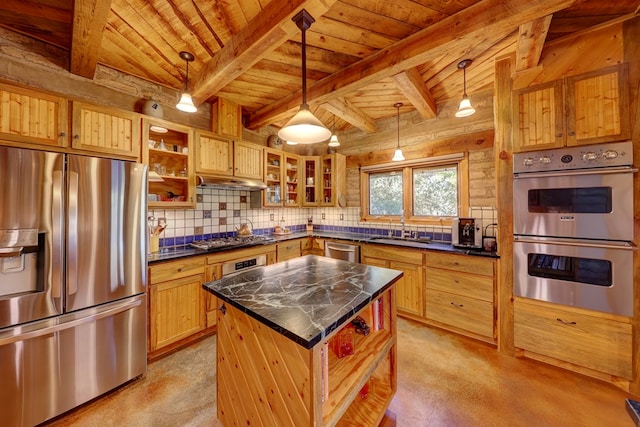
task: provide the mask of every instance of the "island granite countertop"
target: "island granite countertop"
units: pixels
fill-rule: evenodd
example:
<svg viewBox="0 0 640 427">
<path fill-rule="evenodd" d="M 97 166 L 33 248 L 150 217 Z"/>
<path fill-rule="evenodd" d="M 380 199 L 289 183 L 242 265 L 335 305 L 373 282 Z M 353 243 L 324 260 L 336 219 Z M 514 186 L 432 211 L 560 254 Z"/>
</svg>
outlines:
<svg viewBox="0 0 640 427">
<path fill-rule="evenodd" d="M 400 271 L 348 262 L 314 255 L 308 255 L 268 266 L 249 269 L 203 285 L 203 288 L 221 299 L 304 347 L 310 349 L 333 331 L 339 328 L 351 317 L 385 291 L 404 274 Z"/>
</svg>

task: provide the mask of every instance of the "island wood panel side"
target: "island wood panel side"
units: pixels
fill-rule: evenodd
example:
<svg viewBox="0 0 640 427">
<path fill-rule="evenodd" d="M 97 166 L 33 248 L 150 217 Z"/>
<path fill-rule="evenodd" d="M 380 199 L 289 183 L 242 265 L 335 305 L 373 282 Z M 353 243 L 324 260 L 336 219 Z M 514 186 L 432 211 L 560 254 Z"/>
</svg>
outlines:
<svg viewBox="0 0 640 427">
<path fill-rule="evenodd" d="M 279 426 L 284 425 L 310 425 L 313 414 L 309 412 L 312 397 L 311 362 L 311 352 L 253 319 L 230 305 L 225 303 L 226 313 L 218 312 L 218 381 L 219 387 L 218 398 L 219 411 L 218 416 L 224 425 L 232 425 L 236 422 L 249 425 Z"/>
</svg>

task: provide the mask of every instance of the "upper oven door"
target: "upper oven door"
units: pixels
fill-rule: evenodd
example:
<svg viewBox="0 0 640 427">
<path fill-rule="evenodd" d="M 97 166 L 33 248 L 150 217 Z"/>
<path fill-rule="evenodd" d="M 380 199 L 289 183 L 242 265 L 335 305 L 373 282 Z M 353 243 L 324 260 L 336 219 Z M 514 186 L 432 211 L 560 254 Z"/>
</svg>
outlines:
<svg viewBox="0 0 640 427">
<path fill-rule="evenodd" d="M 519 174 L 514 176 L 514 235 L 520 235 L 628 241 L 633 241 L 633 168 L 621 168 L 619 169 L 594 169 L 590 170 Z"/>
</svg>

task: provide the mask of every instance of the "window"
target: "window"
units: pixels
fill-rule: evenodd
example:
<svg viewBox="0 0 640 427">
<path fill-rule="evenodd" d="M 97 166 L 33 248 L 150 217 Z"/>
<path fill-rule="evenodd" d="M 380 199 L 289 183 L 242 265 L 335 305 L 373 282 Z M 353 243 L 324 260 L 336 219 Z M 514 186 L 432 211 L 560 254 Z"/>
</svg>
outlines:
<svg viewBox="0 0 640 427">
<path fill-rule="evenodd" d="M 361 170 L 363 220 L 373 221 L 381 219 L 396 221 L 403 219 L 408 222 L 417 223 L 443 223 L 467 210 L 468 204 L 467 187 L 468 189 L 468 166 L 467 155 L 457 154 L 415 161 L 364 167 Z"/>
</svg>

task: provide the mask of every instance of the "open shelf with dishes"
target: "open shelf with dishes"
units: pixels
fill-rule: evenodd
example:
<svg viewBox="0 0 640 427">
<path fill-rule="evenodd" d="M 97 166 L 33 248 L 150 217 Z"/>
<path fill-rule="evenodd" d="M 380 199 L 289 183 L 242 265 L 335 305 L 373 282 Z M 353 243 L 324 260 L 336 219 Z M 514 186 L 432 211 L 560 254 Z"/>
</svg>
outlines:
<svg viewBox="0 0 640 427">
<path fill-rule="evenodd" d="M 143 119 L 143 136 L 145 143 L 143 147 L 143 162 L 149 166 L 148 200 L 148 208 L 195 207 L 195 177 L 193 172 L 192 149 L 192 132 L 190 128 L 160 120 Z"/>
</svg>

